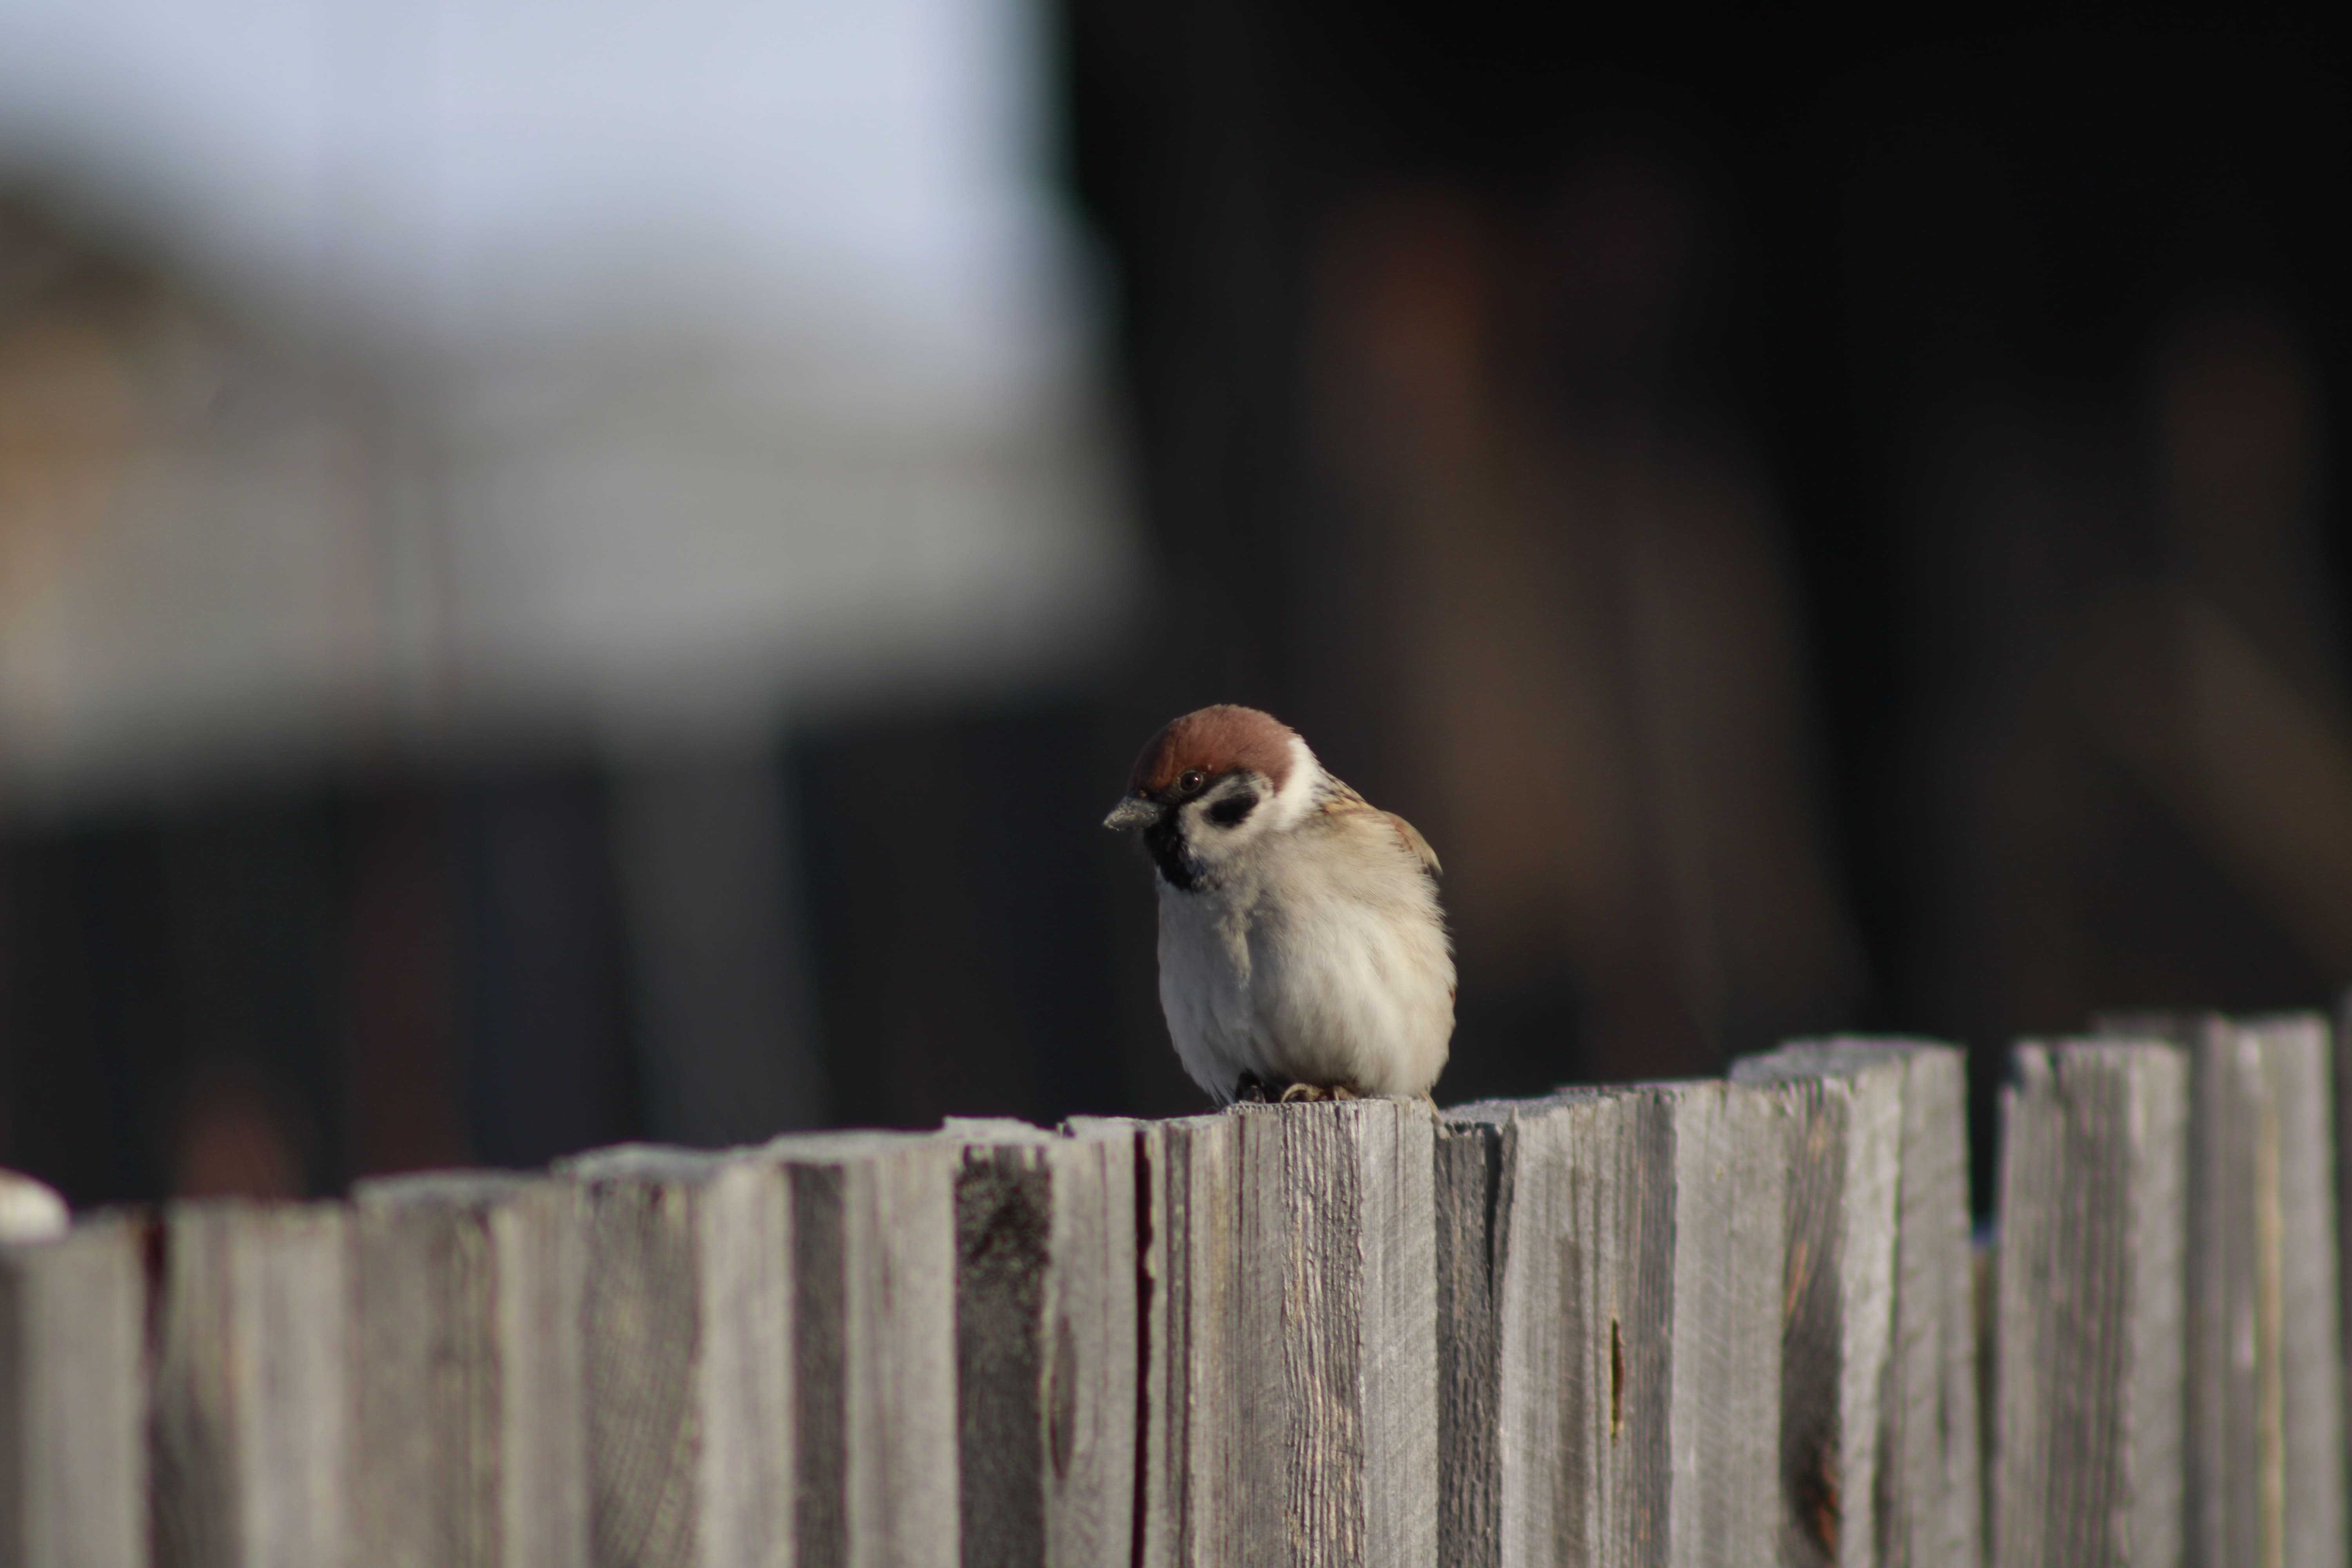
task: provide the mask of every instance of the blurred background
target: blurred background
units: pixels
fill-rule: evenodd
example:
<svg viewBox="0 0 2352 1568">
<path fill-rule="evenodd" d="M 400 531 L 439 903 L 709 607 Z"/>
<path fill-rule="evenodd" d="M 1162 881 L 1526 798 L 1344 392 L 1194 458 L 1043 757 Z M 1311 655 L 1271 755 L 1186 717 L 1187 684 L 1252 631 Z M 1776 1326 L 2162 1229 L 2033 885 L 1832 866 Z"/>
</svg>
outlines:
<svg viewBox="0 0 2352 1568">
<path fill-rule="evenodd" d="M 801 1126 L 1198 1110 L 1157 1017 L 1148 868 L 1098 826 L 1140 741 L 1171 715 L 1213 700 L 1268 706 L 1438 847 L 1461 959 L 1460 1027 L 1442 1100 L 1702 1071 L 1792 1034 L 1853 1028 L 1945 1036 L 1973 1048 L 1980 1142 L 2006 1042 L 2125 1007 L 2319 1005 L 2352 977 L 2352 510 L 2346 489 L 2352 106 L 2315 39 L 2251 23 L 2030 27 L 1940 43 L 1805 25 L 1309 0 L 0 0 L 0 1157 L 87 1205 L 184 1194 L 331 1192 L 355 1175 L 464 1162 L 521 1164 L 629 1137 L 717 1145 Z"/>
</svg>

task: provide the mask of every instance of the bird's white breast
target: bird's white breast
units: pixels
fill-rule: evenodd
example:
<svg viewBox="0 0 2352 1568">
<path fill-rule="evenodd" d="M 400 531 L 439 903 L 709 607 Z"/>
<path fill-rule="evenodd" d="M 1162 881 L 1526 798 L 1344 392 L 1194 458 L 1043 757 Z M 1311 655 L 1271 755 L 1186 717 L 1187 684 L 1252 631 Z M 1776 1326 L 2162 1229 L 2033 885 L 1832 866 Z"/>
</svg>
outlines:
<svg viewBox="0 0 2352 1568">
<path fill-rule="evenodd" d="M 1347 1083 L 1371 1096 L 1425 1093 L 1443 1068 L 1452 1030 L 1454 971 L 1431 879 L 1382 819 L 1367 816 L 1328 825 L 1318 821 L 1270 839 L 1210 885 L 1190 892 L 1160 885 L 1160 990 L 1171 1035 L 1187 1072 L 1219 1100 L 1228 1099 L 1244 1071 L 1277 1087 L 1291 1082 Z"/>
</svg>

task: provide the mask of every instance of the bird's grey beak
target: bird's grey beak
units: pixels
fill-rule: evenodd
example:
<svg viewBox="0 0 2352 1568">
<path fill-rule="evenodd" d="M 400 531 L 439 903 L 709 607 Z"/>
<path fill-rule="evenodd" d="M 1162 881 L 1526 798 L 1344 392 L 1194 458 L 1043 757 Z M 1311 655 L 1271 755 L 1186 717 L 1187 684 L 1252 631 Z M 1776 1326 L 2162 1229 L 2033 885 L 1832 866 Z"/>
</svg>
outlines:
<svg viewBox="0 0 2352 1568">
<path fill-rule="evenodd" d="M 1160 813 L 1160 806 L 1140 795 L 1130 795 L 1123 799 L 1104 819 L 1104 827 L 1116 831 L 1139 828 L 1156 820 Z"/>
</svg>

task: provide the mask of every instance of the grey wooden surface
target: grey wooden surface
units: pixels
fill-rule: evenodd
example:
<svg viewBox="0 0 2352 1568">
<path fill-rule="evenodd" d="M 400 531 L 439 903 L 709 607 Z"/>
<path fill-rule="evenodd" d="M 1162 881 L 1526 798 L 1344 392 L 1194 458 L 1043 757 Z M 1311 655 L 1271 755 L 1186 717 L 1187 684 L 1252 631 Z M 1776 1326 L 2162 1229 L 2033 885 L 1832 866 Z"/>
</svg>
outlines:
<svg viewBox="0 0 2352 1568">
<path fill-rule="evenodd" d="M 1897 1218 L 1893 1428 L 1881 1451 L 1892 1454 L 1893 1527 L 1885 1537 L 1884 1562 L 1917 1568 L 1972 1568 L 1983 1559 L 1983 1415 L 1967 1120 L 1969 1096 L 1964 1052 L 1942 1045 L 1904 1047 L 1906 1071 L 1901 1188 Z"/>
<path fill-rule="evenodd" d="M 1466 1114 L 1451 1111 L 1441 1120 L 1435 1133 L 1433 1177 L 1440 1464 L 1437 1532 L 1439 1561 L 1454 1568 L 1496 1568 L 1502 1561 L 1501 1330 L 1497 1289 L 1500 1267 L 1508 1255 L 1515 1193 L 1512 1177 L 1523 1134 L 1510 1113 L 1482 1114 L 1475 1108 Z"/>
<path fill-rule="evenodd" d="M 148 1563 L 148 1381 L 144 1357 L 146 1284 L 141 1260 L 146 1227 L 134 1221 L 110 1217 L 84 1223 L 60 1240 L 0 1246 L 0 1564 L 137 1568 Z"/>
<path fill-rule="evenodd" d="M 1971 1568 L 1979 1561 L 1981 1499 L 1975 1331 L 1967 1176 L 1965 1059 L 1958 1049 L 1931 1042 L 1846 1037 L 1797 1043 L 1734 1064 L 1734 1080 L 1783 1085 L 1801 1124 L 1791 1171 L 1782 1404 L 1783 1563 Z"/>
<path fill-rule="evenodd" d="M 1675 1568 L 1727 1568 L 1768 1561 L 1775 1531 L 1781 1332 L 1775 1310 L 1780 1301 L 1786 1234 L 1785 1195 L 1792 1120 L 1777 1100 L 1742 1085 L 1701 1082 L 1648 1087 L 1629 1100 L 1666 1135 L 1671 1155 L 1662 1170 L 1646 1147 L 1634 1171 L 1666 1190 L 1645 1190 L 1639 1230 L 1644 1253 L 1668 1253 L 1668 1335 L 1647 1358 L 1671 1385 L 1665 1430 L 1670 1447 L 1664 1487 L 1651 1479 L 1643 1490 L 1667 1498 L 1667 1551 L 1628 1561 L 1663 1561 Z M 1643 1142 L 1657 1136 L 1644 1125 Z"/>
<path fill-rule="evenodd" d="M 1237 1564 L 1362 1564 L 1389 1568 L 1435 1564 L 1438 1459 L 1433 1181 L 1434 1118 L 1423 1105 L 1370 1100 L 1333 1104 L 1240 1107 L 1230 1115 L 1237 1131 L 1233 1433 Z"/>
<path fill-rule="evenodd" d="M 1238 1562 L 1245 1521 L 1241 1518 L 1237 1403 L 1244 1394 L 1237 1375 L 1239 1292 L 1239 1119 L 1220 1114 L 1139 1124 L 1139 1353 L 1141 1359 L 1139 1541 L 1146 1568 L 1197 1568 Z"/>
<path fill-rule="evenodd" d="M 798 1327 L 789 1257 L 793 1238 L 780 1172 L 766 1162 L 645 1146 L 623 1146 L 559 1164 L 578 1207 L 584 1274 L 581 1300 L 590 1563 L 607 1566 L 791 1563 L 792 1498 L 801 1436 L 793 1420 L 793 1332 Z"/>
<path fill-rule="evenodd" d="M 364 1183 L 355 1190 L 351 1219 L 352 1308 L 349 1373 L 352 1395 L 351 1568 L 561 1568 L 587 1561 L 590 1521 L 583 1326 L 584 1251 L 576 1188 L 547 1178 L 469 1171 Z"/>
<path fill-rule="evenodd" d="M 1475 1223 L 1451 1273 L 1469 1275 L 1445 1321 L 1472 1318 L 1475 1332 L 1454 1356 L 1455 1427 L 1470 1435 L 1447 1453 L 1447 1468 L 1488 1466 L 1490 1475 L 1449 1474 L 1446 1561 L 1527 1564 L 1729 1564 L 1770 1562 L 1774 1550 L 1785 1178 L 1793 1118 L 1769 1093 L 1710 1081 L 1568 1092 L 1543 1101 L 1483 1103 L 1448 1112 L 1441 1205 Z"/>
<path fill-rule="evenodd" d="M 2103 1027 L 2161 1037 L 2188 1050 L 2190 1074 L 2186 1418 L 2188 1562 L 2211 1568 L 2242 1563 L 2274 1568 L 2338 1568 L 2345 1559 L 2343 1392 L 2337 1308 L 2332 1046 L 2326 1020 L 2315 1015 L 2232 1021 L 2213 1014 L 2103 1019 Z"/>
<path fill-rule="evenodd" d="M 152 1459 L 153 1555 L 163 1568 L 310 1568 L 340 1563 L 353 1524 L 348 1510 L 347 1212 L 341 1205 L 218 1200 L 173 1205 L 162 1221 L 160 1300 L 155 1306 Z"/>
<path fill-rule="evenodd" d="M 1045 1563 L 1060 1568 L 1130 1563 L 1136 1552 L 1139 1399 L 1136 1124 L 1089 1121 L 1062 1137 L 1014 1122 L 951 1122 L 943 1134 L 962 1151 L 956 1178 L 956 1310 L 961 1560 L 968 1567 Z"/>
<path fill-rule="evenodd" d="M 2173 1568 L 2184 1561 L 2183 1401 L 2189 1071 L 2183 1054 L 2166 1044 L 2115 1041 L 2021 1046 L 2012 1055 L 2012 1083 L 2003 1091 L 1993 1507 L 1994 1561 L 2003 1568 Z"/>
<path fill-rule="evenodd" d="M 1631 1284 L 1632 1252 L 1618 1226 L 1620 1146 L 1626 1096 L 1594 1092 L 1531 1102 L 1489 1102 L 1454 1109 L 1445 1118 L 1441 1205 L 1458 1214 L 1455 1306 L 1444 1321 L 1458 1341 L 1451 1377 L 1458 1436 L 1447 1450 L 1447 1493 L 1460 1500 L 1446 1512 L 1445 1563 L 1521 1563 L 1604 1562 L 1604 1542 L 1633 1533 L 1633 1521 L 1611 1519 L 1609 1506 L 1626 1435 L 1626 1327 L 1612 1305 L 1615 1287 Z"/>
<path fill-rule="evenodd" d="M 2342 1395 L 2339 1429 L 2344 1435 L 2347 1492 L 2352 1495 L 2352 1312 L 2346 1301 L 2347 1271 L 2352 1268 L 2352 991 L 2347 991 L 2339 1000 L 2332 1023 L 2330 1130 L 2334 1140 L 2337 1280 L 2336 1295 Z"/>
<path fill-rule="evenodd" d="M 1734 1063 L 1734 1079 L 1767 1086 L 1787 1103 L 1797 1123 L 1788 1191 L 1789 1234 L 1783 1305 L 1780 1424 L 1780 1562 L 1793 1568 L 1881 1564 L 1893 1521 L 1876 1516 L 1882 1496 L 1892 1502 L 1887 1447 L 1894 1386 L 1895 1223 L 1900 1188 L 1904 1072 L 1898 1060 L 1798 1048 Z"/>
<path fill-rule="evenodd" d="M 1439 1429 L 1433 1173 L 1435 1119 L 1420 1104 L 1360 1102 L 1242 1107 L 1222 1115 L 1141 1125 L 1139 1144 L 1143 1483 L 1137 1543 L 1147 1564 L 1436 1563 Z"/>
<path fill-rule="evenodd" d="M 2264 1150 L 2257 1167 L 2260 1299 L 2258 1345 L 2275 1348 L 2274 1369 L 2265 1368 L 2261 1379 L 2264 1510 L 2277 1531 L 2274 1561 L 2291 1568 L 2340 1568 L 2346 1560 L 2345 1445 L 2334 1144 L 2332 1039 L 2326 1020 L 2315 1014 L 2242 1020 L 2231 1027 L 2236 1053 L 2259 1075 Z"/>
<path fill-rule="evenodd" d="M 954 1142 L 929 1135 L 854 1132 L 794 1135 L 761 1146 L 760 1160 L 775 1162 L 788 1177 L 793 1279 L 792 1332 L 796 1458 L 794 1543 L 799 1568 L 901 1564 L 913 1568 L 944 1568 L 960 1558 L 955 1310 Z"/>
</svg>

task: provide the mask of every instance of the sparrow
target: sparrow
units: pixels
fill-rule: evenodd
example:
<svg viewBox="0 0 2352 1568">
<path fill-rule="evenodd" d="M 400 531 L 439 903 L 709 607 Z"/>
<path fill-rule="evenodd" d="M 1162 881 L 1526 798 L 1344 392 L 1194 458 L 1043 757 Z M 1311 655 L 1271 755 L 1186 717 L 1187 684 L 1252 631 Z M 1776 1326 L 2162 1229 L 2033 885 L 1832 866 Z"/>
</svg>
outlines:
<svg viewBox="0 0 2352 1568">
<path fill-rule="evenodd" d="M 1445 1063 L 1454 1026 L 1455 969 L 1437 894 L 1438 857 L 1403 818 L 1376 808 L 1326 770 L 1295 730 L 1255 708 L 1217 704 L 1175 719 L 1147 742 L 1105 827 L 1138 832 L 1157 874 L 1160 1000 L 1175 1048 L 1188 1075 L 1222 1105 L 1246 1099 L 1425 1098 Z"/>
</svg>

